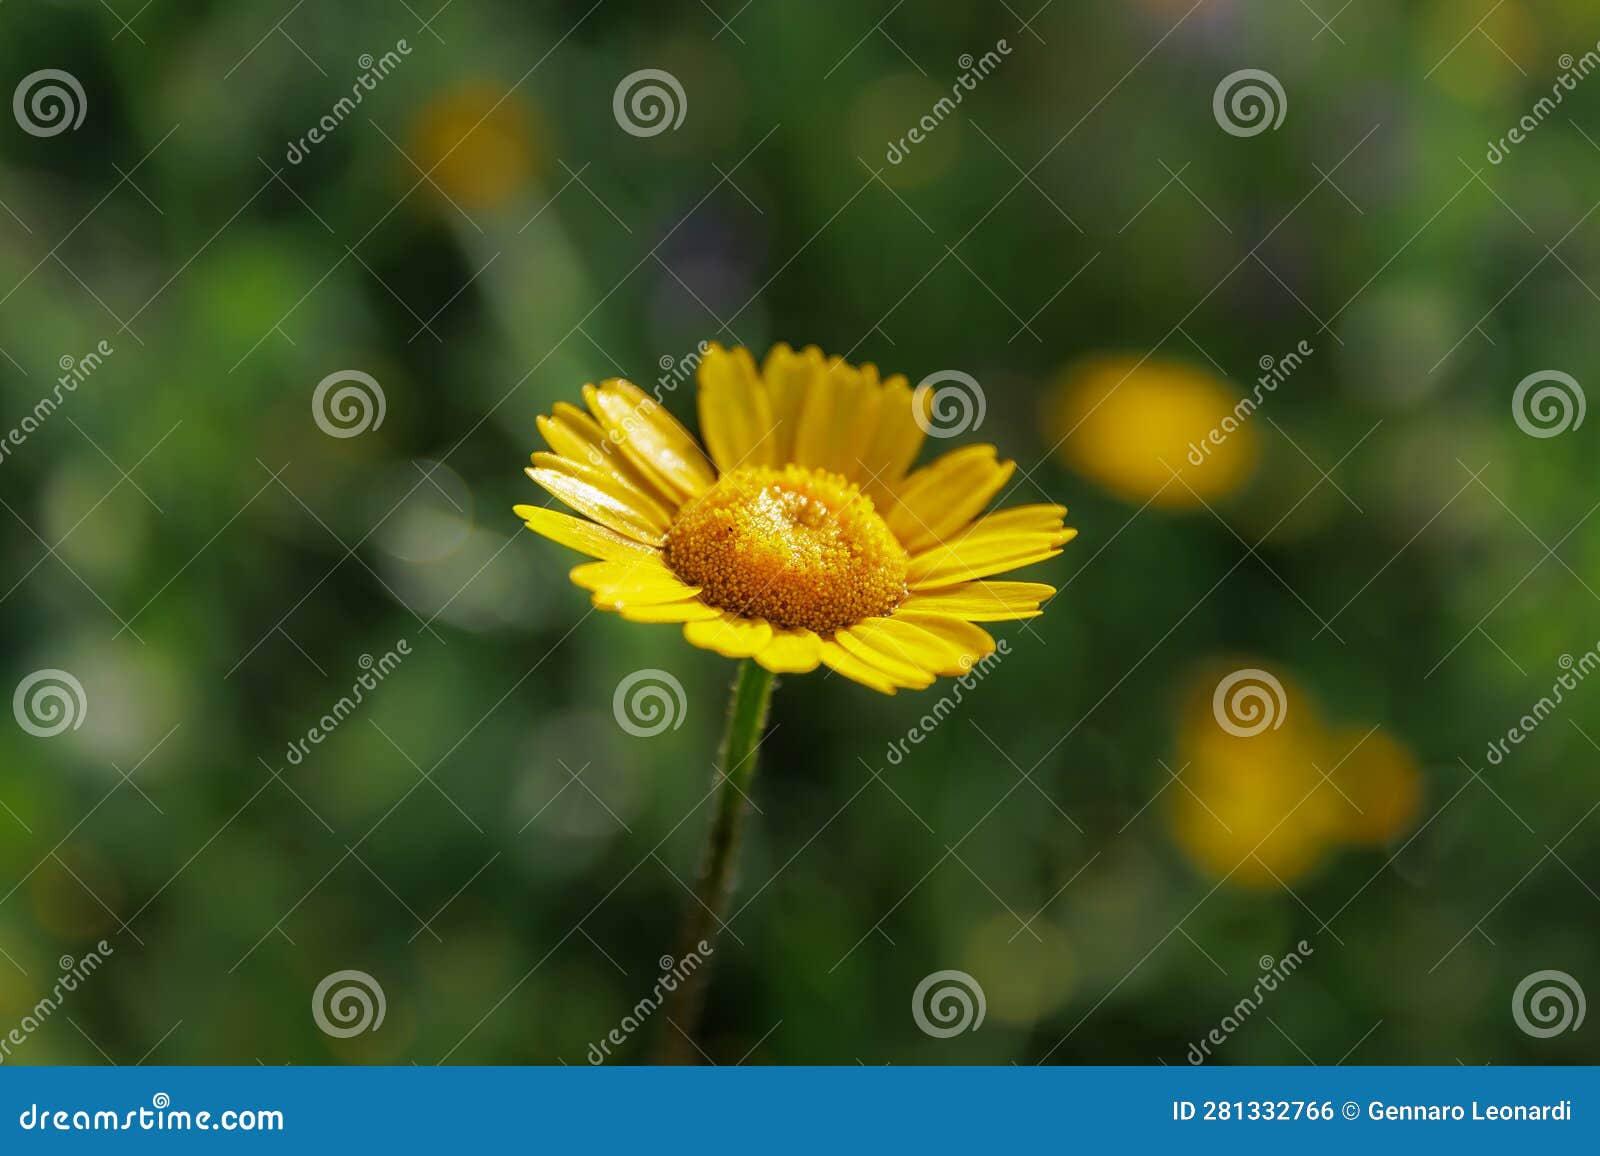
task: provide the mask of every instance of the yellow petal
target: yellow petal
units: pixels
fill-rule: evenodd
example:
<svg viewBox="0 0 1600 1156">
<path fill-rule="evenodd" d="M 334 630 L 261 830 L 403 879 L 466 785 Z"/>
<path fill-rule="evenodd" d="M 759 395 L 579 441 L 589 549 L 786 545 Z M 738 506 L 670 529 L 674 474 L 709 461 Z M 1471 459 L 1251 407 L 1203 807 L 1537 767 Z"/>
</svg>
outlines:
<svg viewBox="0 0 1600 1156">
<path fill-rule="evenodd" d="M 831 640 L 819 640 L 819 655 L 822 662 L 836 672 L 861 684 L 885 694 L 892 695 L 897 694 L 897 685 L 888 675 L 856 657 Z"/>
<path fill-rule="evenodd" d="M 825 358 L 818 347 L 812 346 L 798 353 L 784 343 L 779 343 L 770 350 L 763 363 L 762 376 L 766 384 L 775 425 L 774 449 L 779 463 L 794 461 L 794 447 L 801 411 L 813 379 L 821 374 L 825 367 Z"/>
<path fill-rule="evenodd" d="M 1042 541 L 1055 544 L 1008 551 L 999 549 L 959 551 L 950 554 L 938 553 L 926 555 L 926 564 L 920 559 L 914 562 L 907 578 L 908 586 L 913 592 L 942 588 L 1005 573 L 1057 557 L 1061 552 L 1059 546 L 1075 537 L 1076 531 L 1068 528 L 1055 538 Z"/>
<path fill-rule="evenodd" d="M 862 456 L 862 485 L 879 509 L 888 509 L 893 492 L 901 483 L 921 448 L 925 437 L 913 414 L 913 392 L 903 376 L 896 376 L 883 383 L 878 407 L 876 428 Z"/>
<path fill-rule="evenodd" d="M 1039 615 L 1039 602 L 1055 594 L 1055 588 L 1041 583 L 1006 581 L 977 581 L 949 587 L 929 593 L 913 593 L 898 607 L 901 612 L 943 614 L 973 622 L 989 622 L 1030 618 Z"/>
<path fill-rule="evenodd" d="M 625 605 L 615 607 L 596 603 L 606 609 L 614 609 L 626 620 L 644 623 L 686 623 L 717 618 L 722 614 L 721 610 L 706 605 L 696 599 L 661 604 Z"/>
<path fill-rule="evenodd" d="M 803 402 L 793 452 L 793 460 L 798 464 L 832 471 L 853 481 L 862 478 L 862 461 L 876 425 L 880 394 L 874 383 L 869 384 L 862 371 L 837 358 L 831 360 L 823 371 L 813 376 Z"/>
<path fill-rule="evenodd" d="M 562 545 L 599 559 L 617 561 L 659 558 L 659 552 L 632 539 L 593 523 L 548 508 L 521 504 L 514 507 L 514 512 L 523 519 L 529 529 Z"/>
<path fill-rule="evenodd" d="M 1015 470 L 1015 462 L 997 462 L 994 447 L 978 444 L 950 452 L 907 478 L 897 491 L 896 499 L 885 520 L 908 551 L 912 553 L 957 536 L 1000 490 Z"/>
<path fill-rule="evenodd" d="M 780 464 L 775 451 L 774 420 L 766 388 L 748 351 L 742 347 L 729 351 L 713 344 L 698 366 L 699 397 L 698 402 L 701 428 L 711 459 L 723 473 L 741 466 L 774 466 Z"/>
<path fill-rule="evenodd" d="M 978 627 L 932 616 L 896 615 L 892 618 L 868 619 L 849 628 L 848 633 L 880 654 L 891 655 L 915 667 L 943 675 L 958 675 L 966 673 L 975 661 L 993 651 L 994 641 Z"/>
<path fill-rule="evenodd" d="M 687 430 L 663 407 L 633 384 L 617 378 L 599 387 L 585 386 L 584 397 L 595 417 L 634 464 L 650 477 L 680 499 L 696 496 L 713 483 L 715 471 Z"/>
<path fill-rule="evenodd" d="M 836 632 L 834 640 L 853 657 L 882 672 L 899 685 L 920 689 L 932 684 L 935 678 L 924 666 L 907 658 L 901 648 L 880 634 L 875 635 L 871 632 L 859 633 L 859 625 Z"/>
<path fill-rule="evenodd" d="M 555 453 L 600 469 L 609 470 L 657 500 L 675 508 L 677 501 L 675 495 L 663 490 L 637 468 L 590 415 L 567 402 L 557 402 L 552 415 L 536 417 L 536 424 L 545 441 Z"/>
<path fill-rule="evenodd" d="M 695 646 L 710 650 L 729 658 L 752 657 L 766 647 L 773 637 L 773 630 L 766 620 L 724 613 L 720 618 L 685 624 L 684 631 L 685 639 Z"/>
<path fill-rule="evenodd" d="M 777 673 L 800 673 L 812 670 L 820 663 L 820 640 L 815 633 L 807 629 L 783 629 L 774 632 L 773 637 L 755 656 L 756 661 L 767 670 Z"/>
<path fill-rule="evenodd" d="M 993 653 L 996 648 L 995 640 L 984 630 L 968 621 L 944 615 L 900 611 L 890 621 L 897 624 L 910 626 L 937 640 L 946 657 L 945 665 L 936 672 L 947 675 L 960 675 L 970 670 L 973 664 Z"/>
<path fill-rule="evenodd" d="M 1034 505 L 999 511 L 978 519 L 950 541 L 912 554 L 906 580 L 913 589 L 952 585 L 1009 571 L 1054 556 L 1061 546 L 1076 536 L 1076 530 L 1061 526 L 1062 506 Z"/>
<path fill-rule="evenodd" d="M 571 580 L 577 585 L 592 592 L 594 604 L 610 609 L 628 605 L 647 605 L 681 601 L 696 596 L 701 588 L 685 585 L 661 563 L 642 560 L 638 562 L 593 562 L 575 567 L 570 573 Z"/>
<path fill-rule="evenodd" d="M 984 517 L 980 523 L 987 532 L 1040 532 L 1053 533 L 1062 529 L 1063 519 L 1068 511 L 1065 506 L 1050 504 L 1028 504 L 998 510 Z"/>
<path fill-rule="evenodd" d="M 650 545 L 661 545 L 671 517 L 648 497 L 610 474 L 555 455 L 539 453 L 533 456 L 537 465 L 526 470 L 529 477 L 564 503 L 608 528 Z"/>
</svg>

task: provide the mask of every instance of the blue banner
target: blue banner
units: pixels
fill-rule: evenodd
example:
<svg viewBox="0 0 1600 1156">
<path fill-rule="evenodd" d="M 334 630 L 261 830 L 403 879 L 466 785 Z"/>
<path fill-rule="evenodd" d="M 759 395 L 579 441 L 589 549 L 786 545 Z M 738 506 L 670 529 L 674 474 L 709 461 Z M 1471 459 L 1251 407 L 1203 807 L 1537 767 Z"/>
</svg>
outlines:
<svg viewBox="0 0 1600 1156">
<path fill-rule="evenodd" d="M 1266 1144 L 1299 1152 L 1414 1151 L 1419 1145 L 1449 1143 L 1453 1150 L 1503 1150 L 1508 1143 L 1558 1151 L 1593 1150 L 1600 1135 L 1600 1069 L 1594 1068 L 709 1068 L 14 1068 L 0 1069 L 0 1152 L 74 1148 L 167 1150 L 192 1143 L 218 1151 L 233 1145 L 310 1152 L 393 1145 L 406 1152 L 476 1140 L 516 1145 L 518 1151 L 565 1150 L 677 1153 L 856 1151 L 986 1152 L 999 1146 L 1100 1151 L 1104 1145 L 1171 1145 L 1173 1151 L 1230 1152 Z"/>
</svg>

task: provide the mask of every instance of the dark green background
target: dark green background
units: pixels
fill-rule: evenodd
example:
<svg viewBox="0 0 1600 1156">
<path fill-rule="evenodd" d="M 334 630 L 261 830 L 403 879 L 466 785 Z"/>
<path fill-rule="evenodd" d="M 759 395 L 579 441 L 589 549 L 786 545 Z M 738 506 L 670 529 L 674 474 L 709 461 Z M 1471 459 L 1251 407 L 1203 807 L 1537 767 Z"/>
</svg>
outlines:
<svg viewBox="0 0 1600 1156">
<path fill-rule="evenodd" d="M 0 726 L 0 1032 L 101 936 L 116 954 L 10 1062 L 577 1062 L 653 985 L 694 868 L 730 664 L 659 628 L 594 613 L 564 573 L 576 559 L 521 530 L 510 506 L 543 498 L 521 474 L 538 415 L 588 382 L 622 373 L 646 384 L 700 341 L 816 343 L 912 378 L 956 366 L 982 381 L 990 410 L 981 434 L 1023 465 L 1011 501 L 1065 501 L 1081 538 L 1031 577 L 1067 586 L 1041 620 L 998 628 L 1013 653 L 905 763 L 883 755 L 942 691 L 886 699 L 822 673 L 783 681 L 763 756 L 732 932 L 717 951 L 705 1049 L 720 1063 L 1174 1063 L 1251 988 L 1259 959 L 1307 938 L 1312 961 L 1217 1053 L 1227 1063 L 1592 1062 L 1596 1025 L 1543 1041 L 1516 1029 L 1510 992 L 1526 973 L 1555 967 L 1600 993 L 1600 819 L 1580 822 L 1600 797 L 1600 687 L 1587 686 L 1499 768 L 1482 753 L 1600 633 L 1594 420 L 1555 439 L 1524 436 L 1509 412 L 1516 382 L 1549 367 L 1591 382 L 1600 267 L 1600 80 L 1590 78 L 1498 167 L 1484 153 L 1600 35 L 1592 4 L 1484 2 L 1254 2 L 978 3 L 522 4 L 258 4 L 11 1 L 0 8 L 0 97 L 36 68 L 68 69 L 88 95 L 81 128 L 41 140 L 0 118 L 0 427 L 12 428 L 50 388 L 58 359 L 108 340 L 116 351 L 0 468 L 4 691 L 45 666 L 73 671 L 90 703 L 83 728 L 46 741 Z M 1218 655 L 1250 655 L 1295 678 L 1335 721 L 1382 725 L 1424 765 L 1418 819 L 1387 848 L 1339 851 L 1285 889 L 1220 886 L 1173 847 L 1162 800 L 1121 830 L 1169 779 L 1178 691 L 1189 671 Z M 1064 366 L 1087 352 L 1128 351 L 1220 365 L 1237 383 L 1305 337 L 1320 353 L 1271 403 L 1273 420 L 1325 470 L 1382 421 L 1333 475 L 1361 512 L 1325 483 L 1269 543 L 1216 583 L 1320 476 L 1275 429 L 1256 477 L 1216 511 L 1137 511 L 1051 459 L 1040 407 Z M 464 85 L 498 96 L 525 157 L 502 193 L 453 206 L 419 177 L 418 123 Z M 918 1032 L 908 1006 L 917 981 L 943 967 L 972 971 L 991 998 L 983 1028 L 946 1041 Z M 389 1001 L 382 1030 L 339 1042 L 317 1030 L 308 1004 L 321 977 L 347 967 L 375 975 Z M 1239 68 L 1269 69 L 1289 93 L 1284 126 L 1248 140 L 1222 133 L 1210 106 L 1217 81 Z M 688 691 L 682 729 L 633 739 L 611 717 L 613 688 L 639 667 L 669 669 Z M 316 382 L 347 367 L 374 374 L 388 400 L 382 428 L 342 441 L 310 419 Z M 667 68 L 688 95 L 682 127 L 647 140 L 620 131 L 610 101 L 623 75 Z M 1014 51 L 903 166 L 886 166 L 883 149 L 1002 36 Z M 401 637 L 414 651 L 334 738 L 291 767 L 285 749 Z M 283 156 L 376 55 L 405 37 L 413 52 L 302 165 Z"/>
</svg>

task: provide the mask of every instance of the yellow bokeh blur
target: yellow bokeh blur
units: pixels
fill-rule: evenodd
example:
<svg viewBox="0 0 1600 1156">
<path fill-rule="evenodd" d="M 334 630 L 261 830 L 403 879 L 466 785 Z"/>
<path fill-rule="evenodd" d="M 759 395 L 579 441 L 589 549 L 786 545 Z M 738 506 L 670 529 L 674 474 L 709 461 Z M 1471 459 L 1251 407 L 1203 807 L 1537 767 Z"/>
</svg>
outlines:
<svg viewBox="0 0 1600 1156">
<path fill-rule="evenodd" d="M 1184 362 L 1103 354 L 1068 366 L 1048 407 L 1045 429 L 1063 463 L 1123 500 L 1179 509 L 1192 507 L 1231 495 L 1247 481 L 1256 466 L 1258 446 L 1254 427 L 1234 415 L 1243 394 L 1216 376 Z"/>
<path fill-rule="evenodd" d="M 1001 1022 L 1026 1028 L 1064 1007 L 1073 991 L 1077 974 L 1073 951 L 1065 932 L 1044 918 L 1036 918 L 1025 927 L 1013 916 L 1000 913 L 979 926 L 967 944 L 963 962 L 968 971 L 981 979 L 986 996 L 988 1015 Z"/>
<path fill-rule="evenodd" d="M 1169 789 L 1168 816 L 1175 844 L 1204 872 L 1243 886 L 1265 888 L 1286 885 L 1317 867 L 1342 845 L 1381 845 L 1412 826 L 1422 797 L 1417 761 L 1396 739 L 1379 729 L 1361 726 L 1328 728 L 1308 693 L 1290 679 L 1274 673 L 1283 694 L 1267 716 L 1277 722 L 1254 733 L 1232 734 L 1218 722 L 1213 699 L 1218 686 L 1234 671 L 1262 666 L 1257 661 L 1207 663 L 1186 685 L 1180 697 L 1177 736 L 1179 783 Z"/>
<path fill-rule="evenodd" d="M 1418 766 L 1412 754 L 1391 736 L 1380 730 L 1367 735 L 1367 728 L 1349 726 L 1330 735 L 1330 753 L 1336 757 L 1327 766 L 1332 780 L 1349 800 L 1345 818 L 1345 837 L 1352 842 L 1382 845 L 1413 825 L 1421 802 L 1421 780 Z"/>
<path fill-rule="evenodd" d="M 508 203 L 522 191 L 532 174 L 543 133 L 536 115 L 503 86 L 474 80 L 437 94 L 422 108 L 410 128 L 408 153 L 424 171 L 431 171 L 432 179 L 444 195 L 468 211 L 493 209 Z M 405 175 L 408 183 L 419 175 L 407 165 Z"/>
</svg>

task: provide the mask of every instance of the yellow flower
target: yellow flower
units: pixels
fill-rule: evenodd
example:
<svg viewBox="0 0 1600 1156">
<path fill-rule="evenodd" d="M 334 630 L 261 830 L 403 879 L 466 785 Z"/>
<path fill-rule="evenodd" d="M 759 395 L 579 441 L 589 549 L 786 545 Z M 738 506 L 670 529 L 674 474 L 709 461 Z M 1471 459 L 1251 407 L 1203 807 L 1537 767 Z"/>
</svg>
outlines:
<svg viewBox="0 0 1600 1156">
<path fill-rule="evenodd" d="M 594 605 L 639 622 L 680 623 L 689 643 L 781 673 L 811 671 L 821 664 L 882 693 L 929 686 L 937 675 L 962 675 L 996 646 L 978 623 L 1034 617 L 1053 587 L 990 577 L 1056 556 L 1077 531 L 1063 527 L 1061 505 L 1028 505 L 980 516 L 1015 469 L 989 445 L 965 446 L 911 471 L 924 439 L 914 394 L 903 376 L 880 380 L 876 369 L 779 344 L 759 369 L 746 349 L 711 346 L 698 367 L 699 417 L 707 451 L 653 398 L 621 379 L 583 388 L 589 413 L 563 402 L 537 424 L 552 452 L 534 452 L 528 476 L 584 518 L 533 505 L 515 507 L 530 529 L 596 559 L 571 571 L 572 581 L 592 592 Z"/>
<path fill-rule="evenodd" d="M 1351 842 L 1382 846 L 1413 825 L 1421 802 L 1422 786 L 1419 768 L 1413 754 L 1382 729 L 1367 734 L 1367 727 L 1347 727 L 1329 735 L 1330 781 L 1339 787 L 1349 804 L 1343 812 L 1345 838 Z"/>
<path fill-rule="evenodd" d="M 1242 395 L 1216 377 L 1184 363 L 1122 356 L 1095 356 L 1068 370 L 1046 423 L 1053 440 L 1062 439 L 1058 451 L 1065 464 L 1125 501 L 1175 508 L 1195 507 L 1231 494 L 1247 480 L 1255 466 L 1258 454 L 1254 428 L 1234 414 Z"/>
<path fill-rule="evenodd" d="M 1177 738 L 1181 786 L 1170 790 L 1169 816 L 1176 843 L 1200 868 L 1243 886 L 1273 889 L 1310 872 L 1343 845 L 1382 845 L 1412 827 L 1421 801 L 1421 775 L 1413 755 L 1383 729 L 1361 726 L 1328 728 L 1309 693 L 1290 679 L 1275 675 L 1283 696 L 1268 712 L 1275 724 L 1249 728 L 1249 733 L 1229 733 L 1217 720 L 1214 690 L 1229 668 L 1222 662 L 1204 666 L 1186 686 L 1181 702 Z"/>
<path fill-rule="evenodd" d="M 487 82 L 468 82 L 433 98 L 423 109 L 411 127 L 409 152 L 419 166 L 432 174 L 432 179 L 445 197 L 469 209 L 491 210 L 507 203 L 523 188 L 533 167 L 534 142 L 542 135 L 535 116 L 517 98 Z M 416 172 L 407 165 L 403 178 L 409 183 L 416 178 Z"/>
</svg>

